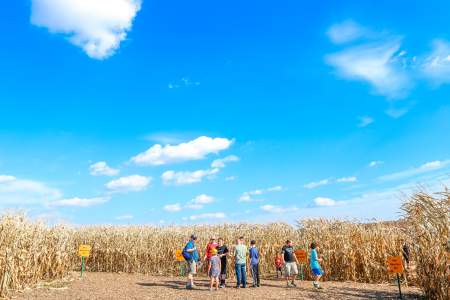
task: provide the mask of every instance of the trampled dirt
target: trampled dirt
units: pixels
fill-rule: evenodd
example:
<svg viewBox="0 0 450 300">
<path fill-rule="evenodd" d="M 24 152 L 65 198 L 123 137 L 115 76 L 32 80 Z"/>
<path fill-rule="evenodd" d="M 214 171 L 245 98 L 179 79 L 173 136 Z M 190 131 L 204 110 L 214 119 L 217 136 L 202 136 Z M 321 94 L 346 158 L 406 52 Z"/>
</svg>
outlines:
<svg viewBox="0 0 450 300">
<path fill-rule="evenodd" d="M 323 290 L 315 290 L 310 281 L 297 281 L 297 288 L 286 288 L 284 280 L 273 278 L 262 280 L 262 286 L 258 288 L 235 289 L 235 281 L 230 281 L 227 288 L 216 291 L 209 291 L 207 278 L 203 277 L 197 278 L 197 288 L 193 290 L 185 290 L 185 277 L 169 277 L 134 274 L 86 273 L 81 279 L 78 273 L 73 273 L 68 280 L 39 286 L 13 295 L 13 299 L 40 299 L 44 300 L 77 299 L 212 299 L 322 299 L 330 300 L 335 299 L 398 299 L 398 288 L 395 284 L 388 285 L 368 284 L 349 282 L 322 282 Z M 421 299 L 421 294 L 418 288 L 402 286 L 404 299 Z"/>
</svg>

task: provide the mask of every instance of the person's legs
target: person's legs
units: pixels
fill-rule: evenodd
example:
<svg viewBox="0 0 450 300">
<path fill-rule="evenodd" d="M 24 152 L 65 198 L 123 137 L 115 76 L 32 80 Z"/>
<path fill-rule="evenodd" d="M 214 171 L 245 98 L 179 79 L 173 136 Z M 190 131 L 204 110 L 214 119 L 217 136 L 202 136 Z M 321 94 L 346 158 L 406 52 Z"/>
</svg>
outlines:
<svg viewBox="0 0 450 300">
<path fill-rule="evenodd" d="M 210 279 L 210 290 L 212 290 L 214 282 L 214 277 L 211 276 Z"/>
<path fill-rule="evenodd" d="M 260 285 L 260 281 L 259 266 L 259 262 L 256 266 L 256 283 L 258 288 Z"/>
<path fill-rule="evenodd" d="M 241 269 L 239 264 L 235 264 L 235 268 L 236 276 L 237 283 L 236 285 L 239 289 L 241 282 L 241 278 L 242 274 L 241 273 Z"/>
<path fill-rule="evenodd" d="M 222 263 L 221 267 L 220 282 L 221 287 L 225 287 L 226 275 L 226 263 Z"/>
<path fill-rule="evenodd" d="M 291 267 L 290 263 L 285 263 L 285 271 L 286 285 L 289 286 L 290 284 L 290 277 Z"/>
<path fill-rule="evenodd" d="M 255 269 L 256 265 L 252 265 L 251 263 L 250 268 L 250 270 L 253 282 L 252 285 L 254 287 L 256 287 L 257 284 L 256 275 Z"/>
<path fill-rule="evenodd" d="M 245 288 L 246 286 L 246 264 L 242 264 L 241 267 L 241 272 L 242 276 L 241 279 L 242 287 Z"/>
<path fill-rule="evenodd" d="M 292 269 L 291 276 L 292 280 L 291 282 L 294 287 L 296 286 L 295 281 L 296 276 L 297 278 L 298 272 L 297 264 L 295 262 L 293 263 L 292 264 Z"/>
<path fill-rule="evenodd" d="M 187 288 L 193 288 L 194 286 L 194 276 L 196 273 L 196 263 L 195 261 L 192 261 L 188 262 L 188 277 Z"/>
<path fill-rule="evenodd" d="M 319 282 L 322 276 L 322 271 L 319 269 L 312 269 L 312 271 L 315 276 L 315 281 L 313 283 L 314 287 L 321 289 Z"/>
<path fill-rule="evenodd" d="M 219 288 L 219 276 L 217 276 L 215 277 L 216 283 L 216 290 L 220 289 Z"/>
</svg>

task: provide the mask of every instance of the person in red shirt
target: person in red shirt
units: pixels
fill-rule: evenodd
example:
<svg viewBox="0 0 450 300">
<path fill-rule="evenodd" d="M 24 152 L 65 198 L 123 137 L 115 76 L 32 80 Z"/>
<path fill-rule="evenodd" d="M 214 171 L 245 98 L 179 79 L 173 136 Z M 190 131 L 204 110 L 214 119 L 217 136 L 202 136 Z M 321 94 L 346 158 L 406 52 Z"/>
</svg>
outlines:
<svg viewBox="0 0 450 300">
<path fill-rule="evenodd" d="M 280 254 L 277 254 L 276 258 L 275 256 L 275 262 L 277 278 L 279 277 L 278 274 L 279 271 L 280 273 L 280 277 L 282 277 L 282 263 L 283 265 L 282 259 Z"/>
<path fill-rule="evenodd" d="M 212 249 L 216 249 L 218 246 L 217 242 L 215 237 L 211 237 L 209 243 L 207 245 L 205 253 L 204 260 L 208 263 L 213 254 L 212 253 Z"/>
</svg>

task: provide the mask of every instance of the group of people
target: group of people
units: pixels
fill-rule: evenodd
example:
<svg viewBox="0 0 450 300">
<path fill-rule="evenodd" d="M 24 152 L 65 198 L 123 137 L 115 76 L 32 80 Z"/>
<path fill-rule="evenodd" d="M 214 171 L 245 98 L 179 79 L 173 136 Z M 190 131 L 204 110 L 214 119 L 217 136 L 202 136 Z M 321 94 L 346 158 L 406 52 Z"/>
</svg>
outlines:
<svg viewBox="0 0 450 300">
<path fill-rule="evenodd" d="M 236 244 L 232 248 L 232 252 L 230 252 L 223 238 L 211 237 L 209 242 L 206 247 L 205 254 L 202 260 L 200 261 L 199 252 L 196 246 L 197 235 L 193 234 L 181 253 L 187 262 L 188 268 L 188 280 L 186 288 L 191 289 L 195 288 L 194 280 L 194 276 L 197 272 L 197 266 L 201 261 L 207 264 L 207 273 L 210 279 L 210 290 L 222 288 L 226 287 L 227 257 L 231 254 L 234 258 L 234 264 L 237 283 L 235 288 L 246 288 L 247 284 L 247 263 L 249 263 L 249 269 L 251 273 L 252 281 L 252 287 L 260 287 L 260 272 L 259 268 L 260 256 L 255 240 L 250 240 L 250 249 L 245 244 L 244 237 L 240 237 L 236 240 Z M 282 267 L 284 267 L 284 272 L 287 287 L 296 287 L 295 279 L 298 274 L 297 259 L 292 241 L 287 240 L 280 252 L 275 261 L 278 277 L 278 272 L 283 273 Z M 312 242 L 311 247 L 310 266 L 315 278 L 313 285 L 316 288 L 321 289 L 319 281 L 323 273 L 320 264 L 322 260 L 317 253 L 318 244 Z"/>
</svg>

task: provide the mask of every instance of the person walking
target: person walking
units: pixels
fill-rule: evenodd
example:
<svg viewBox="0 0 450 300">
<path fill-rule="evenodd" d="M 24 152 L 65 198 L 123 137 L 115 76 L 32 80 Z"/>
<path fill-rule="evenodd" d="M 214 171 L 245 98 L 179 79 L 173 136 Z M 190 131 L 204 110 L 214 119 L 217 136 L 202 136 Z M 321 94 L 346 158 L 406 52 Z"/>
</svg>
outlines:
<svg viewBox="0 0 450 300">
<path fill-rule="evenodd" d="M 320 262 L 322 262 L 322 258 L 319 257 L 317 252 L 318 248 L 318 247 L 317 243 L 313 242 L 310 246 L 311 250 L 310 259 L 310 264 L 311 270 L 315 278 L 314 279 L 313 286 L 318 289 L 322 289 L 319 282 L 323 274 L 322 267 L 321 269 Z"/>
<path fill-rule="evenodd" d="M 292 241 L 288 240 L 287 240 L 281 251 L 283 261 L 285 270 L 286 286 L 288 287 L 293 286 L 291 287 L 296 287 L 295 280 L 295 278 L 298 273 L 297 263 L 298 263 L 297 259 L 295 255 L 293 246 Z"/>
<path fill-rule="evenodd" d="M 221 260 L 221 264 L 220 281 L 220 288 L 224 288 L 226 287 L 226 283 L 227 263 L 227 257 L 229 252 L 228 248 L 225 244 L 223 238 L 219 238 L 218 241 L 218 247 L 216 248 L 218 252 L 218 254 Z"/>
<path fill-rule="evenodd" d="M 236 244 L 234 248 L 235 266 L 235 270 L 236 274 L 237 282 L 236 288 L 240 288 L 242 285 L 242 288 L 246 288 L 246 260 L 247 248 L 244 244 L 244 237 L 239 237 L 241 238 L 237 239 Z"/>
<path fill-rule="evenodd" d="M 182 252 L 183 257 L 184 257 L 188 264 L 188 280 L 186 286 L 187 289 L 191 289 L 195 288 L 194 279 L 194 275 L 196 274 L 197 270 L 197 263 L 199 259 L 199 255 L 196 247 L 195 242 L 197 240 L 197 236 L 193 233 L 190 237 L 190 239 L 185 246 Z"/>
<path fill-rule="evenodd" d="M 249 258 L 250 256 L 250 268 L 253 281 L 253 287 L 260 287 L 259 265 L 259 254 L 258 250 L 256 246 L 256 241 L 253 239 L 250 243 Z"/>
</svg>

